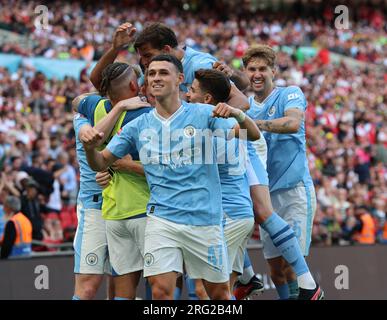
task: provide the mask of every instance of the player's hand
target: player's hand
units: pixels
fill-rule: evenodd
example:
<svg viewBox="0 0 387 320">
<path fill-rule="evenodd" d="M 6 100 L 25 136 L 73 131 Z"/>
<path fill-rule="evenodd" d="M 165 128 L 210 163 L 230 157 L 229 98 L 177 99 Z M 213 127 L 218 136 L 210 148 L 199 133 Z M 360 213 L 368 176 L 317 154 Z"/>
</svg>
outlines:
<svg viewBox="0 0 387 320">
<path fill-rule="evenodd" d="M 104 136 L 104 132 L 99 132 L 94 128 L 90 126 L 86 125 L 84 126 L 83 126 L 79 134 L 79 138 L 81 142 L 82 142 L 85 149 L 93 149 L 100 145 L 101 142 Z"/>
<path fill-rule="evenodd" d="M 226 118 L 235 117 L 239 115 L 242 111 L 238 109 L 234 108 L 229 105 L 225 103 L 219 103 L 214 107 L 212 116 L 215 117 L 222 118 Z"/>
<path fill-rule="evenodd" d="M 144 107 L 149 107 L 151 106 L 148 102 L 144 101 L 141 97 L 137 96 L 135 97 L 123 100 L 117 103 L 116 107 L 120 108 L 123 111 L 133 110 Z"/>
<path fill-rule="evenodd" d="M 131 165 L 133 162 L 132 158 L 130 154 L 129 154 L 124 157 L 115 161 L 111 167 L 112 169 L 116 171 L 120 171 L 131 172 Z"/>
<path fill-rule="evenodd" d="M 98 185 L 104 189 L 105 188 L 109 185 L 109 183 L 111 180 L 111 176 L 107 170 L 106 171 L 98 172 L 97 171 L 96 177 L 96 181 Z"/>
<path fill-rule="evenodd" d="M 229 78 L 231 78 L 232 77 L 234 73 L 233 69 L 224 63 L 223 62 L 215 61 L 213 65 L 213 69 L 215 69 L 222 72 Z"/>
<path fill-rule="evenodd" d="M 116 30 L 113 37 L 113 48 L 116 50 L 122 49 L 126 47 L 132 43 L 136 32 L 136 29 L 131 23 L 127 22 L 125 23 L 120 25 Z"/>
</svg>

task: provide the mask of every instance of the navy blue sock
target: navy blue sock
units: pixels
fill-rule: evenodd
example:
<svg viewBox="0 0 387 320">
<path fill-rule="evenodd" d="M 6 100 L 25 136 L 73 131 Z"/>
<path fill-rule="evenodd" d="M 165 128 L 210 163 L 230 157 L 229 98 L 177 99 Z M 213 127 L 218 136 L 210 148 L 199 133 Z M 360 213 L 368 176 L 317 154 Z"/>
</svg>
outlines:
<svg viewBox="0 0 387 320">
<path fill-rule="evenodd" d="M 181 296 L 181 289 L 182 288 L 176 287 L 174 293 L 174 300 L 180 300 Z"/>
<path fill-rule="evenodd" d="M 279 296 L 280 300 L 285 300 L 289 299 L 289 289 L 288 284 L 284 284 L 282 285 L 276 285 L 276 289 Z"/>
<path fill-rule="evenodd" d="M 196 290 L 195 292 L 196 287 L 195 280 L 193 279 L 191 279 L 186 275 L 184 276 L 187 289 L 188 293 L 189 300 L 199 300 L 198 296 L 196 294 Z"/>
<path fill-rule="evenodd" d="M 294 299 L 298 297 L 299 293 L 299 289 L 297 280 L 293 280 L 295 281 L 288 282 L 289 292 L 289 298 L 290 298 Z"/>
<path fill-rule="evenodd" d="M 152 290 L 148 280 L 146 280 L 145 283 L 145 299 L 148 300 L 152 300 Z"/>
</svg>

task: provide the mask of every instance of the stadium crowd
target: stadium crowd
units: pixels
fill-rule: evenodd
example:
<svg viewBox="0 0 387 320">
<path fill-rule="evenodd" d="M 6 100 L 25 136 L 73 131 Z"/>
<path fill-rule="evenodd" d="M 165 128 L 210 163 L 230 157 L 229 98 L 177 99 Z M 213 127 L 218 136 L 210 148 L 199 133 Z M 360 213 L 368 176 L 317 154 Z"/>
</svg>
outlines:
<svg viewBox="0 0 387 320">
<path fill-rule="evenodd" d="M 266 10 L 255 14 L 247 4 L 220 1 L 206 3 L 194 1 L 187 1 L 185 9 L 171 1 L 148 0 L 144 6 L 144 1 L 128 0 L 118 6 L 113 2 L 96 3 L 84 2 L 82 7 L 80 2 L 64 3 L 60 1 L 51 1 L 48 6 L 48 28 L 36 28 L 35 21 L 37 14 L 34 10 L 42 1 L 10 1 L 0 0 L 0 24 L 2 28 L 15 31 L 28 36 L 31 41 L 30 45 L 23 47 L 15 43 L 10 43 L 2 47 L 1 52 L 16 53 L 31 56 L 41 55 L 50 58 L 79 58 L 87 60 L 98 60 L 107 49 L 115 29 L 124 21 L 135 21 L 136 27 L 140 32 L 147 21 L 162 21 L 176 30 L 180 43 L 186 42 L 192 48 L 207 51 L 228 61 L 242 56 L 245 49 L 251 42 L 266 42 L 270 45 L 314 46 L 325 47 L 330 50 L 350 56 L 359 60 L 383 65 L 387 65 L 386 46 L 386 26 L 384 22 L 383 1 L 369 6 L 366 1 L 356 5 L 349 1 L 338 3 L 348 5 L 351 22 L 347 30 L 335 28 L 335 15 L 333 2 L 323 2 L 306 5 L 296 1 L 291 7 L 285 9 L 288 14 L 283 15 L 284 9 L 279 7 L 275 10 Z M 120 9 L 126 4 L 127 10 Z"/>
<path fill-rule="evenodd" d="M 13 1 L 9 2 L 0 0 L 0 27 L 29 35 L 33 41 L 33 46 L 20 47 L 16 44 L 1 44 L 1 52 L 16 53 L 28 56 L 42 55 L 49 58 L 79 58 L 89 61 L 98 59 L 109 46 L 115 28 L 124 21 L 136 21 L 135 25 L 139 31 L 147 21 L 160 20 L 176 29 L 181 43 L 211 53 L 235 67 L 240 67 L 240 59 L 247 47 L 256 42 L 264 42 L 271 45 L 320 46 L 367 63 L 356 68 L 342 62 L 339 66 L 331 61 L 329 51 L 322 49 L 316 57 L 309 59 L 297 51 L 293 54 L 281 52 L 278 57 L 279 68 L 275 83 L 281 86 L 294 84 L 301 87 L 309 103 L 306 117 L 309 163 L 316 190 L 318 203 L 312 238 L 314 243 L 324 245 L 345 244 L 358 242 L 357 234 L 362 215 L 370 214 L 373 219 L 377 242 L 387 242 L 386 206 L 387 194 L 387 150 L 386 101 L 387 97 L 386 74 L 382 71 L 374 72 L 374 64 L 387 65 L 385 29 L 382 12 L 365 5 L 360 7 L 350 30 L 337 30 L 329 25 L 333 18 L 326 10 L 319 21 L 313 17 L 289 19 L 274 13 L 265 15 L 265 19 L 246 14 L 244 19 L 238 19 L 238 11 L 223 21 L 209 9 L 199 17 L 190 11 L 179 11 L 165 4 L 162 10 L 152 10 L 157 1 L 150 1 L 147 6 L 134 5 L 135 1 L 127 1 L 129 10 L 118 12 L 114 6 L 81 6 L 79 2 L 64 5 L 59 1 L 50 3 L 49 30 L 35 30 L 32 19 L 37 2 Z M 12 75 L 6 68 L 0 68 L 0 204 L 8 193 L 21 198 L 23 211 L 32 221 L 34 239 L 49 242 L 71 241 L 76 225 L 75 207 L 79 170 L 75 153 L 75 142 L 72 120 L 71 102 L 74 97 L 93 89 L 84 68 L 78 79 L 66 78 L 62 80 L 51 79 L 27 65 L 23 65 Z M 121 58 L 132 63 L 136 60 L 133 49 L 122 52 Z"/>
</svg>

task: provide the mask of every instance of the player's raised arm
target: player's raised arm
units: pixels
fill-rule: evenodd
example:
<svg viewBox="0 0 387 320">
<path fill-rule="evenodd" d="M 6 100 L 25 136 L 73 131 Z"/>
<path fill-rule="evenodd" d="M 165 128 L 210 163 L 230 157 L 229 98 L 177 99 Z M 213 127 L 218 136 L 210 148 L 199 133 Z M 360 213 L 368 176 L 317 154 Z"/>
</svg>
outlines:
<svg viewBox="0 0 387 320">
<path fill-rule="evenodd" d="M 274 133 L 296 133 L 299 129 L 304 118 L 304 111 L 297 108 L 292 108 L 285 111 L 284 114 L 286 116 L 272 120 L 256 120 L 257 127 L 262 130 Z"/>
<path fill-rule="evenodd" d="M 244 73 L 238 72 L 234 70 L 227 65 L 223 63 L 219 62 L 215 62 L 213 65 L 213 69 L 220 71 L 228 77 L 232 81 L 230 94 L 227 103 L 231 106 L 241 110 L 245 111 L 249 109 L 249 103 L 247 97 L 243 94 L 241 90 L 245 90 L 249 85 L 249 81 L 247 77 Z"/>
<path fill-rule="evenodd" d="M 224 73 L 235 85 L 238 90 L 242 91 L 246 90 L 249 86 L 250 82 L 247 76 L 242 72 L 238 70 L 236 70 L 224 63 L 219 61 L 216 61 L 213 65 L 213 69 L 215 69 Z"/>
<path fill-rule="evenodd" d="M 102 72 L 106 66 L 114 62 L 117 57 L 120 50 L 126 47 L 133 42 L 136 29 L 131 23 L 127 22 L 118 27 L 115 32 L 113 39 L 112 45 L 108 51 L 102 56 L 92 71 L 90 75 L 90 80 L 96 89 L 100 91 L 100 87 L 102 79 Z"/>
<path fill-rule="evenodd" d="M 229 105 L 225 103 L 218 103 L 215 107 L 213 111 L 213 117 L 228 118 L 232 117 L 236 119 L 238 123 L 233 129 L 235 134 L 235 137 L 239 137 L 239 129 L 247 129 L 247 140 L 258 140 L 260 137 L 260 132 L 255 122 L 242 111 L 236 108 L 234 108 Z"/>
<path fill-rule="evenodd" d="M 98 142 L 101 144 L 105 142 L 105 141 L 110 135 L 119 118 L 124 111 L 128 111 L 133 110 L 144 107 L 150 107 L 149 103 L 145 102 L 139 97 L 135 97 L 123 100 L 122 100 L 116 104 L 113 108 L 102 120 L 97 123 L 94 127 L 98 132 L 102 132 L 105 136 Z"/>
<path fill-rule="evenodd" d="M 108 149 L 104 149 L 101 153 L 96 150 L 97 146 L 101 144 L 101 140 L 103 139 L 104 135 L 102 132 L 98 132 L 96 129 L 91 127 L 92 126 L 85 125 L 79 135 L 79 139 L 80 139 L 84 147 L 87 159 L 90 166 L 94 171 L 102 171 L 107 169 L 112 163 L 118 159 L 118 158 L 113 155 Z"/>
</svg>

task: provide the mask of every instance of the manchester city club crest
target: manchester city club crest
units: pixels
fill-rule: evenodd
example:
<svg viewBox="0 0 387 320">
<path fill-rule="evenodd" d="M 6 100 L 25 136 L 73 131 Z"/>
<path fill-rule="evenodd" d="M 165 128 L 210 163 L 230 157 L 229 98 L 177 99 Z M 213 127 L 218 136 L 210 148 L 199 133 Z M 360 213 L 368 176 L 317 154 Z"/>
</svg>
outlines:
<svg viewBox="0 0 387 320">
<path fill-rule="evenodd" d="M 144 257 L 144 262 L 145 266 L 149 267 L 150 266 L 154 263 L 154 258 L 152 254 L 150 253 L 146 253 Z"/>
<path fill-rule="evenodd" d="M 196 134 L 196 129 L 191 125 L 189 125 L 184 128 L 184 133 L 185 137 L 190 138 L 194 137 Z"/>
<path fill-rule="evenodd" d="M 98 256 L 94 253 L 90 253 L 86 256 L 85 260 L 86 258 L 86 263 L 91 266 L 93 266 L 97 264 L 98 262 Z"/>
<path fill-rule="evenodd" d="M 273 106 L 269 108 L 268 112 L 268 116 L 273 116 L 276 110 L 276 108 L 274 104 Z"/>
</svg>

